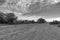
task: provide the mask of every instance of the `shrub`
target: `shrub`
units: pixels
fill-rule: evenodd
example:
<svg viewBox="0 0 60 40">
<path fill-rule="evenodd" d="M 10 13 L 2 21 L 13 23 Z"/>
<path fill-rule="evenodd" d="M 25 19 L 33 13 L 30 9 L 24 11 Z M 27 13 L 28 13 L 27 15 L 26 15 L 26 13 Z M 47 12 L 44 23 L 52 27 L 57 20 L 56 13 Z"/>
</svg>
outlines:
<svg viewBox="0 0 60 40">
<path fill-rule="evenodd" d="M 24 24 L 28 24 L 30 22 L 27 20 L 23 20 Z"/>
<path fill-rule="evenodd" d="M 14 24 L 28 24 L 35 23 L 35 21 L 33 20 L 18 20 L 14 22 L 16 23 Z"/>
<path fill-rule="evenodd" d="M 51 24 L 59 24 L 60 22 L 56 20 L 51 22 L 49 23 Z"/>
<path fill-rule="evenodd" d="M 16 19 L 15 24 L 23 24 L 25 22 L 22 20 L 17 20 Z"/>
<path fill-rule="evenodd" d="M 37 23 L 46 23 L 45 19 L 41 18 L 37 20 Z"/>
<path fill-rule="evenodd" d="M 31 20 L 27 22 L 31 23 L 29 24 L 34 23 L 36 22 L 33 20 Z"/>
<path fill-rule="evenodd" d="M 24 22 L 24 24 L 31 24 L 36 22 L 33 20 L 23 20 Z"/>
</svg>

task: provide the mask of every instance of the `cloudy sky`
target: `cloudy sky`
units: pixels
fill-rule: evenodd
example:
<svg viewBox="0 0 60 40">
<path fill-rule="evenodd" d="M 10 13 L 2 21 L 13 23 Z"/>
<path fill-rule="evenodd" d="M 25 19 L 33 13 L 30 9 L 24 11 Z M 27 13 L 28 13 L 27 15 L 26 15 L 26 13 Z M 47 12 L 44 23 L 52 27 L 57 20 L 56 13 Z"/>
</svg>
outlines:
<svg viewBox="0 0 60 40">
<path fill-rule="evenodd" d="M 52 7 L 47 7 L 49 8 L 45 7 L 44 7 L 40 10 L 39 6 L 38 8 L 36 8 L 32 9 L 30 13 L 27 13 L 21 15 L 23 16 L 33 16 L 31 17 L 36 16 L 43 17 L 44 18 L 52 20 L 50 19 L 52 18 L 59 20 L 60 16 L 60 3 L 56 3 L 58 4 L 52 5 Z M 37 6 L 38 6 L 38 5 L 37 4 Z M 57 18 L 58 18 L 59 19 L 57 19 Z"/>
<path fill-rule="evenodd" d="M 34 19 L 34 20 L 37 20 L 38 18 L 42 17 L 42 18 L 45 18 L 47 21 L 50 21 L 54 19 L 56 20 L 60 20 L 60 3 L 55 4 L 48 7 L 46 6 L 41 8 L 41 6 L 39 6 L 39 3 L 37 3 L 36 5 L 35 4 L 30 7 L 30 9 L 27 9 L 29 11 L 29 13 L 15 13 L 18 16 L 18 19 L 28 19 L 28 20 L 33 20 Z M 8 12 L 8 11 L 6 11 L 7 8 L 10 10 L 7 6 L 6 8 L 2 8 L 2 9 L 0 8 L 1 10 L 3 9 L 4 11 Z M 12 11 L 16 9 L 13 9 Z M 44 4 L 43 4 L 44 5 Z M 35 6 L 34 5 L 35 5 Z M 5 9 L 5 10 L 4 9 Z"/>
</svg>

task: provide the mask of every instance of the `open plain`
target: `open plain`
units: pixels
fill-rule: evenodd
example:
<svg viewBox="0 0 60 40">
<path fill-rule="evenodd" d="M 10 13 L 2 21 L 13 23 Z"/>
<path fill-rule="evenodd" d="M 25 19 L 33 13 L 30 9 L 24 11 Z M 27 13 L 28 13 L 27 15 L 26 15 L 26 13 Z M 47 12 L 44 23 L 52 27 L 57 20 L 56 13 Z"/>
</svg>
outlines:
<svg viewBox="0 0 60 40">
<path fill-rule="evenodd" d="M 50 25 L 47 23 L 43 23 L 45 24 L 27 24 L 15 25 L 1 25 L 0 28 L 0 40 L 60 40 L 60 28 L 58 27 L 55 26 L 57 25 Z"/>
</svg>

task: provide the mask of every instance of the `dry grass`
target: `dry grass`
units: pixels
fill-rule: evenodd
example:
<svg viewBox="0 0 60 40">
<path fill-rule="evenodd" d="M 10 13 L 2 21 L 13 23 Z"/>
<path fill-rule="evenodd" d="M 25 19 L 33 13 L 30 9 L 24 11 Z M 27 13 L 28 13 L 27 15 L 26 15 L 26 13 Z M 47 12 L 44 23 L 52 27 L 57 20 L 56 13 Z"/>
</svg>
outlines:
<svg viewBox="0 0 60 40">
<path fill-rule="evenodd" d="M 60 40 L 60 29 L 58 27 L 51 25 L 44 23 L 46 24 L 30 24 L 26 25 L 28 24 L 16 25 L 8 25 L 0 26 L 0 40 L 5 40 L 3 39 L 8 40 Z"/>
</svg>

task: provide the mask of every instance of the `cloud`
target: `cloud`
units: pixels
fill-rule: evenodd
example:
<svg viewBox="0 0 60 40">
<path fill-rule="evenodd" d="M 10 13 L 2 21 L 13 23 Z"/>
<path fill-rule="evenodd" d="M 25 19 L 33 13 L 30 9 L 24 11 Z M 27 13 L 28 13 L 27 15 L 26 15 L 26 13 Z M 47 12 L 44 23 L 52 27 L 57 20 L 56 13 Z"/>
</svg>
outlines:
<svg viewBox="0 0 60 40">
<path fill-rule="evenodd" d="M 54 20 L 60 21 L 60 17 L 55 17 L 57 18 L 51 18 L 45 20 L 48 22 L 52 22 Z"/>
<path fill-rule="evenodd" d="M 18 16 L 18 20 L 33 20 L 37 21 L 38 18 L 41 18 L 41 16 Z"/>
<path fill-rule="evenodd" d="M 47 8 L 46 6 L 41 8 L 40 10 L 40 7 L 37 7 L 37 10 L 36 8 L 31 10 L 31 12 L 29 13 L 22 14 L 22 16 L 28 16 L 26 15 L 33 16 L 41 16 L 50 18 L 51 17 L 55 17 L 53 18 L 58 17 L 60 17 L 60 3 L 56 3 L 58 4 L 51 5 L 51 6 Z"/>
<path fill-rule="evenodd" d="M 11 10 L 14 11 L 16 16 L 18 16 L 18 19 L 26 19 L 33 20 L 31 19 L 37 20 L 37 18 L 42 17 L 47 19 L 51 18 L 55 18 L 60 17 L 60 3 L 55 4 L 53 5 L 49 5 L 42 7 L 41 6 L 39 2 L 36 2 L 36 3 L 29 6 L 31 7 L 27 8 L 27 11 L 30 11 L 26 13 L 24 12 L 20 12 L 16 13 L 15 10 Z M 0 9 L 1 9 L 1 8 L 0 7 Z M 6 8 L 5 7 L 5 9 L 6 9 Z M 6 12 L 6 11 L 5 10 L 5 12 Z"/>
</svg>

